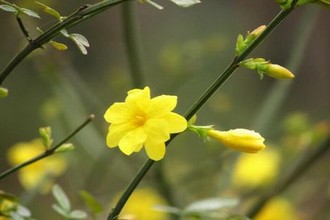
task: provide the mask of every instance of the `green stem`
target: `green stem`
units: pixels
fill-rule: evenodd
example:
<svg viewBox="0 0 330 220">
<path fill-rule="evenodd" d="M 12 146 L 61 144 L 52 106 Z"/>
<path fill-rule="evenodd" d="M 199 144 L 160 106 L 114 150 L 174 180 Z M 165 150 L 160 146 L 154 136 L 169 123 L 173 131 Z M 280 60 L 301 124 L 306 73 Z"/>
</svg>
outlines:
<svg viewBox="0 0 330 220">
<path fill-rule="evenodd" d="M 225 82 L 234 72 L 238 68 L 238 64 L 242 61 L 261 43 L 279 24 L 293 11 L 295 2 L 292 7 L 286 10 L 282 10 L 268 25 L 266 29 L 262 32 L 260 36 L 253 41 L 239 56 L 235 57 L 233 61 L 226 69 L 211 85 L 203 94 L 190 108 L 185 115 L 186 119 L 189 120 L 206 102 Z"/>
<path fill-rule="evenodd" d="M 33 41 L 31 37 L 30 37 L 28 32 L 23 23 L 21 18 L 20 18 L 18 14 L 16 17 L 17 23 L 18 21 L 19 26 L 25 37 L 28 41 L 29 43 Z"/>
<path fill-rule="evenodd" d="M 36 49 L 41 47 L 55 37 L 61 33 L 59 32 L 63 29 L 72 27 L 104 11 L 109 8 L 121 3 L 132 0 L 104 0 L 100 2 L 92 5 L 82 6 L 75 12 L 62 21 L 57 23 L 50 28 L 42 34 L 39 37 L 32 41 L 27 45 L 19 52 L 15 56 L 0 73 L 0 85 L 2 85 L 4 81 L 14 68 L 28 55 Z"/>
<path fill-rule="evenodd" d="M 300 177 L 304 174 L 306 170 L 318 161 L 330 148 L 330 137 L 328 136 L 327 138 L 318 149 L 316 149 L 313 153 L 307 152 L 301 161 L 289 172 L 285 178 L 274 187 L 275 188 L 268 193 L 267 193 L 258 200 L 250 209 L 247 213 L 247 217 L 248 216 L 252 218 L 255 217 L 257 213 L 261 210 L 268 201 L 285 190 L 290 186 Z"/>
<path fill-rule="evenodd" d="M 143 69 L 142 63 L 141 48 L 139 44 L 139 38 L 136 21 L 135 15 L 134 2 L 127 2 L 122 4 L 122 14 L 123 20 L 124 26 L 123 24 L 124 31 L 123 31 L 128 59 L 128 63 L 130 67 L 130 71 L 132 78 L 132 84 L 137 88 L 144 86 Z"/>
<path fill-rule="evenodd" d="M 56 149 L 57 149 L 74 136 L 88 124 L 96 117 L 94 115 L 90 115 L 84 122 L 71 133 L 65 138 L 63 140 L 53 147 L 47 150 L 41 154 L 25 162 L 11 168 L 7 170 L 0 174 L 0 180 L 14 172 L 24 167 L 42 159 L 52 155 L 55 153 Z"/>
<path fill-rule="evenodd" d="M 294 6 L 298 0 L 293 0 L 292 7 L 286 10 L 282 10 L 269 24 L 263 33 L 256 39 L 244 50 L 240 56 L 235 57 L 233 61 L 224 71 L 212 84 L 194 104 L 189 108 L 184 117 L 188 120 L 196 113 L 200 110 L 200 109 L 206 102 L 225 82 L 234 72 L 238 67 L 238 63 L 245 59 L 275 28 L 294 10 Z M 122 209 L 130 196 L 135 189 L 146 174 L 150 169 L 154 162 L 155 161 L 148 159 L 142 167 L 137 173 L 124 192 L 117 203 L 108 216 L 107 220 L 113 220 L 117 219 Z M 166 147 L 174 138 L 178 135 L 173 135 L 170 140 L 166 143 Z"/>
</svg>

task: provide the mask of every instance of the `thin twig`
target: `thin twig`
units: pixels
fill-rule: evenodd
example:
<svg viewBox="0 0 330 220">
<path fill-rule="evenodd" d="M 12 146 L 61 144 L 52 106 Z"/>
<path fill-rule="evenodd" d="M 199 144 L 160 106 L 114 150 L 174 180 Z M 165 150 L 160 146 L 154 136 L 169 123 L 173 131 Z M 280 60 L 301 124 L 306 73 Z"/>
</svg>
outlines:
<svg viewBox="0 0 330 220">
<path fill-rule="evenodd" d="M 88 124 L 96 117 L 94 115 L 90 115 L 86 120 L 71 133 L 65 138 L 60 142 L 53 147 L 49 149 L 48 149 L 44 152 L 25 162 L 17 165 L 7 170 L 0 174 L 0 180 L 7 176 L 24 167 L 42 159 L 52 155 L 54 154 L 56 150 L 74 136 Z"/>
<path fill-rule="evenodd" d="M 132 0 L 104 0 L 100 2 L 92 5 L 88 5 L 81 7 L 72 14 L 62 21 L 57 23 L 50 28 L 42 34 L 39 37 L 32 41 L 16 54 L 12 59 L 4 68 L 0 73 L 0 85 L 2 85 L 4 81 L 12 71 L 18 64 L 22 62 L 22 60 L 32 52 L 37 49 L 41 47 L 55 37 L 60 34 L 60 31 L 66 28 L 67 29 L 71 27 L 75 26 L 80 23 L 116 5 L 128 1 Z"/>
<path fill-rule="evenodd" d="M 25 27 L 23 23 L 21 18 L 18 16 L 16 16 L 16 19 L 18 23 L 20 28 L 28 42 L 31 43 L 33 42 L 32 38 L 30 37 L 28 31 Z"/>
<path fill-rule="evenodd" d="M 134 87 L 139 88 L 144 86 L 143 67 L 141 52 L 141 48 L 138 31 L 138 27 L 136 21 L 135 11 L 134 6 L 134 2 L 126 2 L 122 4 L 122 10 L 123 26 L 124 30 L 123 32 L 128 59 L 129 63 L 130 71 Z"/>
</svg>

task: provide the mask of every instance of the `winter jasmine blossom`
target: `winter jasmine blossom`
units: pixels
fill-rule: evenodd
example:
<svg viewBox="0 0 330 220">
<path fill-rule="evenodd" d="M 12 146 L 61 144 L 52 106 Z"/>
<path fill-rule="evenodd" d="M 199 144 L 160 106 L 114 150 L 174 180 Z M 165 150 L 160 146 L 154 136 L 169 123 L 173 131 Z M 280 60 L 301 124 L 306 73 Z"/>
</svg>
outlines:
<svg viewBox="0 0 330 220">
<path fill-rule="evenodd" d="M 124 102 L 117 102 L 110 106 L 104 116 L 105 120 L 110 123 L 109 131 L 106 139 L 107 145 L 111 148 L 119 146 L 119 148 L 124 154 L 129 155 L 134 152 L 138 152 L 144 147 L 149 158 L 156 161 L 161 159 L 164 157 L 166 148 L 165 146 L 165 142 L 170 139 L 170 134 L 182 132 L 186 129 L 187 125 L 186 119 L 180 115 L 172 112 L 172 110 L 177 106 L 177 96 L 164 95 L 158 96 L 151 99 L 149 86 L 143 89 L 136 89 L 130 90 Z"/>
</svg>

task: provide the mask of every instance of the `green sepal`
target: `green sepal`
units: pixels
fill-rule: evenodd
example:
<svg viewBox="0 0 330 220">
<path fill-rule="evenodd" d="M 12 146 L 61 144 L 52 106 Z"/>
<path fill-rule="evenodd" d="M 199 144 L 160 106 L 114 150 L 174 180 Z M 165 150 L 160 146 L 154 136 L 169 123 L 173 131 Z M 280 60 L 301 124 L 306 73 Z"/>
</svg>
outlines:
<svg viewBox="0 0 330 220">
<path fill-rule="evenodd" d="M 236 56 L 239 56 L 245 49 L 247 45 L 245 43 L 244 38 L 240 33 L 237 38 L 235 52 L 236 52 Z"/>
<path fill-rule="evenodd" d="M 213 125 L 203 126 L 192 125 L 188 125 L 187 131 L 191 131 L 199 135 L 201 138 L 205 139 L 209 136 L 207 134 L 210 129 L 213 129 Z"/>
<path fill-rule="evenodd" d="M 43 128 L 39 128 L 39 132 L 43 145 L 47 148 L 45 149 L 50 149 L 51 146 L 53 142 L 52 136 L 52 132 L 50 127 L 41 127 Z"/>
</svg>

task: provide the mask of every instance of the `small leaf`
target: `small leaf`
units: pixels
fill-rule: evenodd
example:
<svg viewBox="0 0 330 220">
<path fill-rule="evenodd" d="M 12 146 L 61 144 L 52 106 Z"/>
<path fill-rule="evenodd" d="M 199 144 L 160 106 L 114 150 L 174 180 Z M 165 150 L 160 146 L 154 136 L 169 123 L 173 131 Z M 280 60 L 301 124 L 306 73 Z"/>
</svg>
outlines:
<svg viewBox="0 0 330 220">
<path fill-rule="evenodd" d="M 75 219 L 83 219 L 87 218 L 87 214 L 84 212 L 80 210 L 75 210 L 71 212 L 70 212 L 68 216 L 68 218 Z"/>
<path fill-rule="evenodd" d="M 141 0 L 142 3 L 145 2 L 158 9 L 160 10 L 164 9 L 162 8 L 164 7 L 150 0 Z"/>
<path fill-rule="evenodd" d="M 62 35 L 66 37 L 70 37 L 70 36 L 66 29 L 63 29 L 60 31 Z"/>
<path fill-rule="evenodd" d="M 18 214 L 23 217 L 30 217 L 31 215 L 31 213 L 29 209 L 24 206 L 20 205 L 18 205 L 16 212 Z"/>
<path fill-rule="evenodd" d="M 189 7 L 199 3 L 201 3 L 201 1 L 199 0 L 169 0 L 181 7 Z"/>
<path fill-rule="evenodd" d="M 63 208 L 56 204 L 53 204 L 52 207 L 56 212 L 62 216 L 67 217 L 68 215 L 68 211 L 64 210 L 63 209 Z"/>
<path fill-rule="evenodd" d="M 229 198 L 208 198 L 210 199 L 201 200 L 193 203 L 186 207 L 184 210 L 185 213 L 194 213 L 211 211 L 223 208 L 232 207 L 236 206 L 238 204 L 238 200 L 237 199 Z"/>
<path fill-rule="evenodd" d="M 155 210 L 164 212 L 177 215 L 179 216 L 181 214 L 182 210 L 176 207 L 163 205 L 157 205 L 153 207 Z"/>
<path fill-rule="evenodd" d="M 79 49 L 82 53 L 82 54 L 86 55 L 87 54 L 87 50 L 86 47 L 89 47 L 89 43 L 87 39 L 82 35 L 74 33 L 75 34 L 70 34 L 70 39 L 72 39 L 78 47 Z"/>
<path fill-rule="evenodd" d="M 58 185 L 54 185 L 52 189 L 53 196 L 54 196 L 57 202 L 63 210 L 69 212 L 71 208 L 70 202 L 67 196 L 60 186 Z"/>
<path fill-rule="evenodd" d="M 41 127 L 43 128 L 39 128 L 39 134 L 40 134 L 43 145 L 48 149 L 50 148 L 53 142 L 51 128 L 49 127 Z"/>
<path fill-rule="evenodd" d="M 54 151 L 57 153 L 62 153 L 74 150 L 75 148 L 73 144 L 71 143 L 66 143 L 64 144 L 63 144 Z"/>
<path fill-rule="evenodd" d="M 40 2 L 36 1 L 36 5 L 37 4 L 42 7 L 43 7 L 43 11 L 46 13 L 55 17 L 60 21 L 62 21 L 62 17 L 59 12 L 52 8 Z"/>
<path fill-rule="evenodd" d="M 102 206 L 89 192 L 85 191 L 80 191 L 80 195 L 86 205 L 92 212 L 93 213 L 95 214 L 103 211 L 103 207 Z"/>
<path fill-rule="evenodd" d="M 38 18 L 40 19 L 40 16 L 35 12 L 29 9 L 23 8 L 21 8 L 20 11 L 25 14 L 31 17 Z"/>
<path fill-rule="evenodd" d="M 8 12 L 16 13 L 19 11 L 17 9 L 12 6 L 8 5 L 6 5 L 2 4 L 1 6 L 0 4 L 0 9 L 1 9 Z"/>
<path fill-rule="evenodd" d="M 8 96 L 8 89 L 5 88 L 0 86 L 0 98 L 3 98 Z"/>
<path fill-rule="evenodd" d="M 62 51 L 69 49 L 68 48 L 65 44 L 54 41 L 50 41 L 49 43 L 56 49 Z"/>
<path fill-rule="evenodd" d="M 71 36 L 69 37 L 73 37 L 74 38 L 85 46 L 88 47 L 90 46 L 88 41 L 87 38 L 80 34 L 74 33 L 69 35 Z"/>
</svg>

